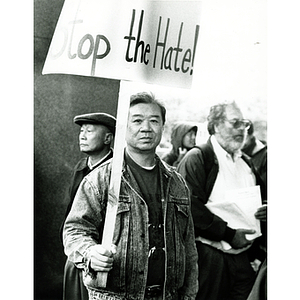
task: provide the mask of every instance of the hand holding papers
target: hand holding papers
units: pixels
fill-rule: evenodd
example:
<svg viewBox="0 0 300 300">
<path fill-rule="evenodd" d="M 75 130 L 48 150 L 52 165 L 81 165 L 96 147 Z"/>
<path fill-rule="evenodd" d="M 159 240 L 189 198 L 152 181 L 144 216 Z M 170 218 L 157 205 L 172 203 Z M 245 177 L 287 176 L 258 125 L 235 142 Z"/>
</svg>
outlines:
<svg viewBox="0 0 300 300">
<path fill-rule="evenodd" d="M 256 238 L 261 235 L 260 224 L 259 220 L 255 219 L 255 214 L 258 208 L 261 207 L 261 198 L 259 186 L 254 186 L 252 187 L 234 190 L 229 191 L 225 193 L 225 202 L 212 202 L 206 204 L 207 208 L 213 213 L 221 218 L 228 223 L 228 226 L 234 229 L 242 228 L 243 229 L 250 229 L 255 230 L 254 234 L 245 235 L 247 239 L 252 240 Z M 220 246 L 222 250 L 229 250 L 232 248 L 229 244 L 222 240 Z"/>
</svg>

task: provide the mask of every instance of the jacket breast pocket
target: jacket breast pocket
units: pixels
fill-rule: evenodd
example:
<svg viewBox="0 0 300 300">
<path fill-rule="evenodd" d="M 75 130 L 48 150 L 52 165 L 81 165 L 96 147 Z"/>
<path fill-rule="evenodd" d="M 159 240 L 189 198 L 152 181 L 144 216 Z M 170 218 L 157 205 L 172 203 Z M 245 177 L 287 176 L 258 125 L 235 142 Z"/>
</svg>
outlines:
<svg viewBox="0 0 300 300">
<path fill-rule="evenodd" d="M 120 241 L 120 238 L 128 236 L 129 228 L 130 203 L 129 198 L 128 196 L 120 195 L 119 197 L 118 206 L 115 224 L 114 235 L 113 241 L 116 246 Z"/>
<path fill-rule="evenodd" d="M 172 203 L 174 211 L 174 215 L 178 230 L 180 234 L 180 236 L 184 241 L 186 234 L 186 230 L 188 225 L 189 211 L 189 205 L 188 198 L 184 197 L 181 198 L 177 197 L 172 197 L 171 195 L 170 200 L 171 204 Z"/>
</svg>

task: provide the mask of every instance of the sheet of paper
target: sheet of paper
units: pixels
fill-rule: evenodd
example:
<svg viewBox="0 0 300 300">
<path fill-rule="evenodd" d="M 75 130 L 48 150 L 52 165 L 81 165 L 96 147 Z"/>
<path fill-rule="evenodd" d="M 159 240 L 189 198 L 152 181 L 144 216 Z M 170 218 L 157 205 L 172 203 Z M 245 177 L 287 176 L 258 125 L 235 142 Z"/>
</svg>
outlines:
<svg viewBox="0 0 300 300">
<path fill-rule="evenodd" d="M 259 207 L 263 206 L 262 205 L 261 195 L 259 186 L 254 186 L 252 187 L 228 191 L 225 195 L 225 198 L 228 202 L 233 203 L 241 210 L 245 217 L 245 221 L 249 222 L 249 225 L 251 225 L 251 229 L 255 229 L 259 235 L 261 234 L 260 227 L 260 221 L 256 219 L 254 215 Z M 246 237 L 251 239 L 252 234 Z"/>
<path fill-rule="evenodd" d="M 261 235 L 260 224 L 259 220 L 256 219 L 254 215 L 257 210 L 262 204 L 261 199 L 260 190 L 259 186 L 254 186 L 252 187 L 234 190 L 229 191 L 225 193 L 225 201 L 220 203 L 210 203 L 206 204 L 207 208 L 213 213 L 221 218 L 228 223 L 228 226 L 234 229 L 240 228 L 247 229 L 254 229 L 256 232 L 253 234 L 246 235 L 247 239 L 252 240 L 256 238 Z M 224 241 L 221 241 L 221 245 L 224 250 L 228 250 L 232 247 Z"/>
</svg>

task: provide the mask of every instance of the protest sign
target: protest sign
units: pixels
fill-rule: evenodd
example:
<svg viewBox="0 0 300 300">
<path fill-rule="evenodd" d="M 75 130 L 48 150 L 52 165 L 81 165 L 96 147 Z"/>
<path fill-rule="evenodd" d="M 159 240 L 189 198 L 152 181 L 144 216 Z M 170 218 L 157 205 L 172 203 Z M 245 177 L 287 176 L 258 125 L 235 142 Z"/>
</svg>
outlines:
<svg viewBox="0 0 300 300">
<path fill-rule="evenodd" d="M 113 0 L 109 1 L 93 0 L 66 0 L 56 27 L 43 70 L 43 74 L 58 73 L 73 74 L 150 83 L 187 88 L 191 87 L 195 59 L 200 29 L 200 17 L 201 1 L 135 1 Z"/>
</svg>

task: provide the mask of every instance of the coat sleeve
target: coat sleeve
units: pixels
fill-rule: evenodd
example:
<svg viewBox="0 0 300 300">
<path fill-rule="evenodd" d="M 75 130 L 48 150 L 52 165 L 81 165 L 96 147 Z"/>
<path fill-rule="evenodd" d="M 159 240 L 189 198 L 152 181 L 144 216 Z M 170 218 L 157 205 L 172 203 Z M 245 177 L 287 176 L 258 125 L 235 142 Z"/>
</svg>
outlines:
<svg viewBox="0 0 300 300">
<path fill-rule="evenodd" d="M 209 195 L 207 195 L 207 184 L 214 184 L 214 179 L 211 178 L 213 172 L 206 174 L 205 172 L 203 155 L 200 149 L 193 148 L 186 154 L 178 166 L 177 170 L 184 178 L 190 191 L 191 197 L 191 206 L 196 238 L 198 236 L 200 236 L 215 241 L 219 241 L 224 240 L 230 242 L 236 231 L 228 227 L 226 222 L 216 215 L 210 212 L 205 205 L 207 202 Z M 215 169 L 215 174 L 217 174 L 217 169 Z M 215 164 L 214 168 L 218 168 Z"/>
<path fill-rule="evenodd" d="M 181 296 L 180 300 L 188 300 L 195 299 L 199 288 L 198 281 L 199 266 L 198 265 L 198 255 L 196 246 L 195 241 L 194 229 L 193 220 L 191 213 L 191 202 L 189 202 L 189 210 L 188 221 L 187 232 L 185 240 L 186 258 L 186 267 L 185 282 L 184 291 Z M 184 182 L 186 192 L 189 196 L 189 191 L 187 186 Z"/>
<path fill-rule="evenodd" d="M 65 222 L 63 230 L 63 241 L 65 254 L 67 255 L 69 260 L 76 264 L 79 268 L 84 267 L 84 257 L 88 250 L 91 246 L 99 243 L 101 238 L 100 230 L 103 226 L 104 217 L 103 213 L 105 210 L 102 193 L 86 178 L 84 178 L 81 183 L 76 193 L 72 207 Z"/>
</svg>

